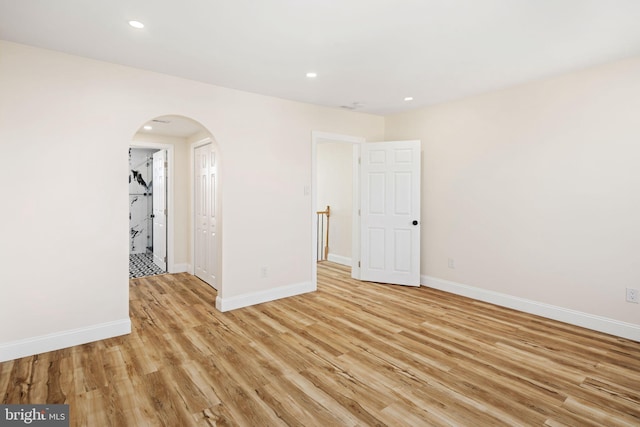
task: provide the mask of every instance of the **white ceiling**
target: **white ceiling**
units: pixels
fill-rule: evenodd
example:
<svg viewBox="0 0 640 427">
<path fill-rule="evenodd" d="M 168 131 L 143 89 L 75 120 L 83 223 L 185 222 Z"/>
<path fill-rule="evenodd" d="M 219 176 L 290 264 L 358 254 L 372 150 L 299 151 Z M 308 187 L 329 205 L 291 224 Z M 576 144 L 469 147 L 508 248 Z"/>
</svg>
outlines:
<svg viewBox="0 0 640 427">
<path fill-rule="evenodd" d="M 387 114 L 439 103 L 640 54 L 640 0 L 171 0 L 0 0 L 0 39 L 42 47 L 266 95 L 334 107 L 362 103 L 359 111 Z M 126 23 L 133 19 L 142 21 L 147 28 L 137 31 Z M 318 77 L 312 80 L 304 76 L 309 71 L 317 71 Z M 414 101 L 404 102 L 405 96 L 414 96 Z"/>
</svg>

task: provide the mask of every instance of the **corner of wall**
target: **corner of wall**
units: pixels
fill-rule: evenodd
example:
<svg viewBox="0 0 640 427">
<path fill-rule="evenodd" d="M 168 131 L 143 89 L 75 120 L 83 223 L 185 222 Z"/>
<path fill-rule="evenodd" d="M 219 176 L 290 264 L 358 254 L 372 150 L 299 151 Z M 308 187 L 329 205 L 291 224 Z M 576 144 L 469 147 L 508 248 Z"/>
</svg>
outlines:
<svg viewBox="0 0 640 427">
<path fill-rule="evenodd" d="M 244 294 L 228 298 L 223 298 L 217 295 L 216 302 L 216 307 L 219 311 L 224 312 L 262 303 L 316 291 L 317 287 L 313 282 L 301 282 L 303 283 L 293 284 L 258 292 Z"/>
</svg>

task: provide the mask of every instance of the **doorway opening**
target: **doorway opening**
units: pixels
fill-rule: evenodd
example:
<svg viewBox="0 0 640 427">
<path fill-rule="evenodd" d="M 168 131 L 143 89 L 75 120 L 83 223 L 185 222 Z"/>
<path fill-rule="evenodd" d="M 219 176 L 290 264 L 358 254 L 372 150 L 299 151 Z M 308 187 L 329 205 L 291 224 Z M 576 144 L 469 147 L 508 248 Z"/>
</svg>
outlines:
<svg viewBox="0 0 640 427">
<path fill-rule="evenodd" d="M 165 273 L 194 273 L 193 226 L 193 166 L 191 147 L 200 141 L 213 139 L 212 134 L 200 123 L 188 117 L 177 115 L 166 115 L 153 118 L 143 123 L 134 135 L 130 144 L 130 157 L 133 167 L 129 167 L 130 206 L 138 205 L 137 209 L 144 210 L 143 221 L 135 221 L 136 215 L 130 208 L 130 236 L 135 236 L 135 240 L 130 237 L 130 260 L 134 254 L 145 254 L 144 265 L 149 269 L 157 269 L 148 273 L 152 274 Z M 138 196 L 138 201 L 132 203 L 134 196 Z M 132 267 L 130 261 L 130 279 L 132 276 Z M 137 192 L 130 191 L 135 187 Z M 138 163 L 134 160 L 137 155 Z"/>
<path fill-rule="evenodd" d="M 351 224 L 351 256 L 333 255 L 333 261 L 351 267 L 351 277 L 358 280 L 413 286 L 420 286 L 420 222 L 421 144 L 419 140 L 378 142 L 364 144 L 363 138 L 317 132 L 312 132 L 312 209 L 315 216 L 319 204 L 331 206 L 332 223 L 336 223 L 334 205 L 315 198 L 322 197 L 322 167 L 323 145 L 328 145 L 331 153 L 337 153 L 330 145 L 352 144 Z M 312 279 L 317 288 L 318 235 L 316 231 L 317 219 L 313 224 L 313 248 Z M 327 174 L 332 178 L 338 175 L 335 165 L 329 165 Z M 326 250 L 328 260 L 332 261 L 332 249 L 330 245 Z M 348 180 L 343 173 L 335 188 Z M 337 233 L 330 231 L 333 243 Z M 332 154 L 326 157 L 337 158 L 339 154 Z"/>
<path fill-rule="evenodd" d="M 359 257 L 359 233 L 358 210 L 359 191 L 358 156 L 360 145 L 365 142 L 364 138 L 314 131 L 312 137 L 312 213 L 314 218 L 312 235 L 313 247 L 312 279 L 317 286 L 317 260 L 323 259 L 350 267 L 353 278 L 359 278 L 359 267 L 357 261 Z M 331 220 L 329 224 L 330 244 L 325 246 L 319 239 L 318 231 L 320 216 L 317 212 L 326 210 L 328 205 L 330 209 Z M 326 255 L 318 253 L 325 250 Z"/>
<path fill-rule="evenodd" d="M 167 219 L 166 198 L 167 160 L 167 153 L 165 149 L 129 147 L 129 278 L 136 278 L 166 273 L 167 233 L 166 227 Z"/>
</svg>

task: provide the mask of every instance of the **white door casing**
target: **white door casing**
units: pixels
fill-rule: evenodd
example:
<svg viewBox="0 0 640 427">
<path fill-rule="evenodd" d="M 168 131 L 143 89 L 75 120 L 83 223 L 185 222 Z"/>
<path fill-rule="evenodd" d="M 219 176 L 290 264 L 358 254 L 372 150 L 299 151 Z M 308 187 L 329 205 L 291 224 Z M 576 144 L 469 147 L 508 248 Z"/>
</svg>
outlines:
<svg viewBox="0 0 640 427">
<path fill-rule="evenodd" d="M 420 217 L 421 141 L 399 141 L 395 142 L 361 143 L 360 166 L 360 261 L 360 280 L 414 286 L 420 286 Z"/>
<path fill-rule="evenodd" d="M 153 260 L 155 264 L 163 270 L 167 271 L 167 196 L 167 188 L 166 184 L 167 180 L 167 154 L 166 150 L 159 150 L 153 154 L 153 176 L 152 180 L 153 186 L 152 200 L 153 206 L 153 216 L 152 220 L 153 228 L 152 234 L 153 238 Z"/>
<path fill-rule="evenodd" d="M 218 260 L 217 247 L 217 217 L 216 213 L 217 195 L 217 154 L 213 142 L 194 149 L 194 172 L 195 198 L 194 202 L 195 214 L 195 238 L 194 271 L 195 275 L 218 290 L 217 277 L 217 264 Z"/>
</svg>

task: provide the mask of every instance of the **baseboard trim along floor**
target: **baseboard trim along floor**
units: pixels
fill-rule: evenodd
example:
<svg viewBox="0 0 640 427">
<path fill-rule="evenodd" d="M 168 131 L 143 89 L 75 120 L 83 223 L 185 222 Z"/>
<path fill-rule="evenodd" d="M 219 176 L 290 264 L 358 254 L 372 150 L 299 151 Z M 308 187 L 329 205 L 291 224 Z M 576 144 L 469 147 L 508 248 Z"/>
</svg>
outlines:
<svg viewBox="0 0 640 427">
<path fill-rule="evenodd" d="M 131 332 L 131 322 L 129 318 L 108 322 L 87 327 L 64 331 L 7 343 L 0 345 L 0 362 L 6 361 L 74 346 L 128 334 Z"/>
<path fill-rule="evenodd" d="M 640 326 L 604 317 L 565 308 L 496 292 L 438 278 L 423 275 L 420 282 L 425 286 L 497 305 L 536 315 L 574 325 L 640 342 Z"/>
</svg>

